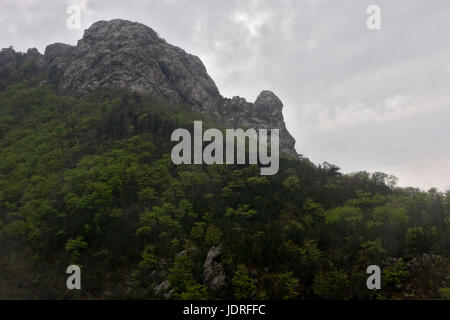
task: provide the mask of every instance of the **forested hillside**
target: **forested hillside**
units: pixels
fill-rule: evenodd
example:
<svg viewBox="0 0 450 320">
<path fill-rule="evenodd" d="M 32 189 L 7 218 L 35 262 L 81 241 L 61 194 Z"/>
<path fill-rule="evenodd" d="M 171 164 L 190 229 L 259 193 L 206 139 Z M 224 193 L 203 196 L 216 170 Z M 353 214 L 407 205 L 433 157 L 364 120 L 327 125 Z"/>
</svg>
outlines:
<svg viewBox="0 0 450 320">
<path fill-rule="evenodd" d="M 192 128 L 194 120 L 202 119 L 211 127 L 214 123 L 180 105 L 170 104 L 125 91 L 100 90 L 79 98 L 58 93 L 40 78 L 16 74 L 10 80 L 3 78 L 0 96 L 0 298 L 76 298 L 203 299 L 210 298 L 265 299 L 450 299 L 450 191 L 445 194 L 433 189 L 426 192 L 411 188 L 395 187 L 395 178 L 382 173 L 341 174 L 338 167 L 327 163 L 315 167 L 307 158 L 281 158 L 279 174 L 272 176 L 260 176 L 258 166 L 230 165 L 173 165 L 170 159 L 172 131 L 178 127 Z M 371 291 L 366 288 L 366 268 L 374 263 L 382 268 L 382 290 Z M 81 265 L 83 290 L 66 289 L 66 267 L 71 264 Z"/>
</svg>

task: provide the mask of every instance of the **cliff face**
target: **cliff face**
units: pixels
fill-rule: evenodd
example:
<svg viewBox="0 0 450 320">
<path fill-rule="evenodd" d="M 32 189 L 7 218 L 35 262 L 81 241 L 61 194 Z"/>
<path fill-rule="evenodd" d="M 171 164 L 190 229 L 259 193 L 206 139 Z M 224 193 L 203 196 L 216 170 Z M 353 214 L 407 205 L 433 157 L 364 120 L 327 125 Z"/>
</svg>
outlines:
<svg viewBox="0 0 450 320">
<path fill-rule="evenodd" d="M 286 129 L 282 113 L 283 104 L 271 91 L 262 91 L 254 103 L 250 103 L 239 97 L 228 99 L 222 97 L 214 82 L 207 73 L 206 68 L 198 57 L 192 55 L 160 38 L 156 32 L 143 24 L 118 19 L 109 21 L 99 21 L 86 30 L 82 39 L 74 46 L 58 43 L 47 46 L 43 57 L 34 48 L 19 56 L 47 72 L 49 81 L 59 89 L 80 95 L 99 88 L 123 88 L 140 93 L 148 94 L 156 98 L 175 103 L 186 103 L 194 110 L 199 111 L 214 118 L 220 123 L 230 127 L 246 127 L 274 129 L 280 129 L 280 152 L 296 157 L 295 140 Z M 18 55 L 11 48 L 0 52 L 0 68 L 7 63 L 12 64 Z"/>
<path fill-rule="evenodd" d="M 291 135 L 286 128 L 282 112 L 283 105 L 279 98 L 271 91 L 263 90 L 258 96 L 254 103 L 249 103 L 244 99 L 239 97 L 235 97 L 231 99 L 225 99 L 221 112 L 223 121 L 229 126 L 234 128 L 241 127 L 255 128 L 280 129 L 280 152 L 297 158 L 297 153 L 295 150 L 295 140 Z"/>
</svg>

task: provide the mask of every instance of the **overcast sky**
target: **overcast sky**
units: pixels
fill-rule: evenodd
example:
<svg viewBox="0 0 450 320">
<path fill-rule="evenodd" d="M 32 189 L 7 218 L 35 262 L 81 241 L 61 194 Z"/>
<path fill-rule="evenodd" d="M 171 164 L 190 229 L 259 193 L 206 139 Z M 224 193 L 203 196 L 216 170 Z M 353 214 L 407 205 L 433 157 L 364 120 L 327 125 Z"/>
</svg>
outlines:
<svg viewBox="0 0 450 320">
<path fill-rule="evenodd" d="M 20 52 L 35 46 L 42 54 L 48 44 L 59 42 L 74 44 L 82 37 L 83 30 L 96 21 L 118 18 L 141 22 L 151 27 L 169 42 L 201 58 L 222 94 L 227 97 L 239 95 L 253 102 L 261 90 L 268 89 L 276 93 L 284 103 L 284 115 L 288 129 L 295 138 L 297 151 L 316 163 L 327 161 L 341 167 L 343 172 L 368 171 L 381 171 L 399 176 L 399 184 L 427 189 L 434 186 L 445 192 L 450 186 L 450 0 L 347 0 L 343 1 L 329 0 L 158 0 L 151 1 L 129 0 L 71 0 L 0 0 L 0 48 L 12 46 Z M 78 4 L 82 9 L 81 30 L 69 29 L 66 25 L 68 4 Z M 381 30 L 369 30 L 366 25 L 368 6 L 373 4 L 381 7 Z"/>
</svg>

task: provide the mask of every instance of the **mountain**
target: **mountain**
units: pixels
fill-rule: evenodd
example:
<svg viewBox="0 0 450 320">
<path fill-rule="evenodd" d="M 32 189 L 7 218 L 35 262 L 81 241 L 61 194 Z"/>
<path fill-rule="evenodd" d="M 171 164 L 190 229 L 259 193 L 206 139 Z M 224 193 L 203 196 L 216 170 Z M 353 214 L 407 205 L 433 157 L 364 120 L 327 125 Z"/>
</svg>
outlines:
<svg viewBox="0 0 450 320">
<path fill-rule="evenodd" d="M 284 126 L 281 101 L 270 91 L 262 91 L 253 104 L 238 97 L 230 99 L 222 97 L 199 59 L 165 42 L 146 26 L 121 20 L 93 24 L 77 45 L 55 44 L 48 46 L 43 56 L 35 48 L 19 54 L 11 48 L 0 50 L 0 299 L 313 299 L 450 299 L 450 193 L 396 187 L 394 177 L 380 172 L 344 174 L 333 164 L 314 165 L 307 158 L 294 156 L 294 143 Z M 259 165 L 175 165 L 169 156 L 174 145 L 170 136 L 176 128 L 192 129 L 194 120 L 204 120 L 204 127 L 279 127 L 284 135 L 282 149 L 292 156 L 280 157 L 278 174 L 261 177 Z M 67 270 L 72 265 L 80 266 L 82 290 L 69 290 Z M 367 288 L 368 266 L 380 266 L 381 291 Z"/>
<path fill-rule="evenodd" d="M 58 43 L 47 46 L 43 56 L 38 53 L 36 49 L 31 49 L 21 58 L 37 66 L 48 74 L 48 80 L 60 90 L 82 95 L 100 88 L 123 88 L 137 93 L 148 94 L 156 98 L 173 103 L 185 103 L 193 110 L 198 111 L 212 118 L 218 123 L 231 128 L 280 129 L 280 152 L 293 157 L 297 157 L 294 139 L 286 128 L 282 114 L 283 104 L 275 94 L 266 90 L 261 92 L 253 104 L 238 96 L 231 99 L 224 98 L 207 72 L 205 67 L 199 58 L 187 53 L 182 49 L 167 43 L 152 29 L 140 23 L 117 19 L 109 21 L 98 21 L 86 30 L 83 37 L 76 46 Z M 11 49 L 0 52 L 0 62 L 12 65 L 21 56 Z"/>
</svg>

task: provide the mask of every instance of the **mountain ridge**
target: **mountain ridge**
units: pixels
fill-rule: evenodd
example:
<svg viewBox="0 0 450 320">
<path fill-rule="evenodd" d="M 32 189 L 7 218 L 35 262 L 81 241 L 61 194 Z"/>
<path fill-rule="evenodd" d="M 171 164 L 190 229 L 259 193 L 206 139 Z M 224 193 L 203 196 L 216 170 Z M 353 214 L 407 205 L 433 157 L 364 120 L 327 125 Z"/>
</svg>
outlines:
<svg viewBox="0 0 450 320">
<path fill-rule="evenodd" d="M 48 45 L 43 56 L 34 47 L 20 57 L 45 72 L 49 82 L 56 86 L 59 90 L 71 92 L 79 96 L 100 88 L 123 88 L 135 92 L 145 94 L 174 103 L 187 103 L 191 108 L 211 117 L 219 123 L 233 128 L 242 127 L 261 129 L 280 129 L 280 153 L 293 157 L 298 157 L 295 147 L 295 140 L 286 128 L 282 111 L 283 105 L 280 99 L 271 91 L 263 90 L 258 96 L 254 103 L 248 102 L 243 98 L 236 96 L 230 99 L 223 97 L 213 80 L 208 74 L 200 58 L 190 54 L 184 50 L 168 43 L 151 28 L 143 24 L 120 19 L 107 21 L 98 21 L 85 30 L 83 38 L 79 40 L 76 46 L 60 43 Z M 10 48 L 0 51 L 0 69 L 16 60 L 19 54 Z"/>
</svg>

